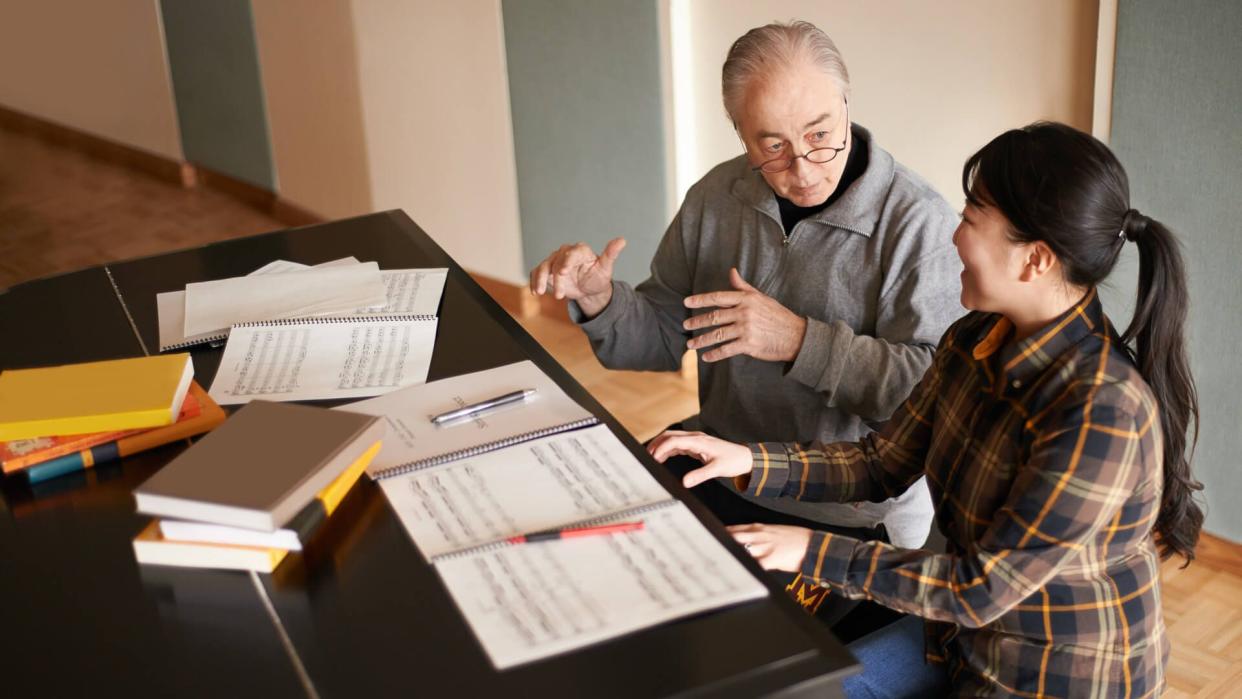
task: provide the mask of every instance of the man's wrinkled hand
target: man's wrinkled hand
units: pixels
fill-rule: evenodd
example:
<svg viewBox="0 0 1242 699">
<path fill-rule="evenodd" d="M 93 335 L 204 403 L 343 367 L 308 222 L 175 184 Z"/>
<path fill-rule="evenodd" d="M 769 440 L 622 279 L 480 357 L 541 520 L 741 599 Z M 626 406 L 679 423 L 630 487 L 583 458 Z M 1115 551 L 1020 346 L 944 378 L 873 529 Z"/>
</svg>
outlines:
<svg viewBox="0 0 1242 699">
<path fill-rule="evenodd" d="M 536 295 L 551 294 L 558 300 L 566 299 L 576 301 L 587 317 L 593 317 L 603 310 L 611 300 L 613 266 L 627 242 L 622 238 L 615 238 L 608 243 L 602 253 L 597 255 L 587 244 L 563 245 L 531 271 L 529 278 L 529 289 Z"/>
<path fill-rule="evenodd" d="M 768 361 L 793 361 L 800 351 L 808 322 L 744 281 L 735 267 L 729 271 L 732 290 L 711 292 L 686 297 L 684 304 L 687 308 L 713 308 L 708 312 L 693 316 L 683 323 L 684 329 L 691 331 L 711 329 L 690 339 L 686 345 L 690 349 L 713 348 L 701 355 L 704 361 L 713 362 L 741 354 Z"/>
</svg>

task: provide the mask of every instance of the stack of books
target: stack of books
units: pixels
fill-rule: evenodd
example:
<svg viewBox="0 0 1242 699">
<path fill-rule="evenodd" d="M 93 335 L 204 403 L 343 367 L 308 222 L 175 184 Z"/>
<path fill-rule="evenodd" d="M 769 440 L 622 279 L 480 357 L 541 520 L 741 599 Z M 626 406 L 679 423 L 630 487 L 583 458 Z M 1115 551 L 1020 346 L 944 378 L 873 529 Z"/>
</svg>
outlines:
<svg viewBox="0 0 1242 699">
<path fill-rule="evenodd" d="M 380 451 L 386 423 L 383 418 L 298 404 L 252 401 L 140 486 L 134 493 L 138 512 L 156 517 L 133 540 L 137 561 L 148 564 L 271 572 L 293 551 L 300 551 L 323 526 Z"/>
<path fill-rule="evenodd" d="M 7 370 L 0 374 L 0 471 L 7 475 L 20 474 L 33 484 L 209 431 L 225 420 L 225 413 L 193 379 L 194 369 L 189 354 L 170 355 L 94 362 L 32 369 Z"/>
</svg>

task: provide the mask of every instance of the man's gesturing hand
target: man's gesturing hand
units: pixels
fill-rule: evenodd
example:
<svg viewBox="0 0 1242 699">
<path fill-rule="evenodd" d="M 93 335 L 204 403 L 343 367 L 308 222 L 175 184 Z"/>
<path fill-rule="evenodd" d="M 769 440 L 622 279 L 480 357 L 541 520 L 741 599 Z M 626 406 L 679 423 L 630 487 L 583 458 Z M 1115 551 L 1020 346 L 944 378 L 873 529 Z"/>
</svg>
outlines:
<svg viewBox="0 0 1242 699">
<path fill-rule="evenodd" d="M 683 304 L 688 308 L 715 308 L 711 311 L 691 317 L 682 324 L 687 331 L 715 328 L 690 339 L 687 344 L 688 349 L 714 348 L 700 355 L 704 361 L 713 362 L 741 354 L 768 361 L 793 361 L 801 348 L 807 325 L 806 319 L 795 314 L 773 299 L 757 290 L 742 279 L 736 268 L 731 268 L 730 281 L 734 290 L 710 292 L 687 297 Z"/>
<path fill-rule="evenodd" d="M 551 293 L 557 299 L 569 299 L 577 302 L 584 313 L 590 317 L 598 314 L 609 304 L 612 294 L 612 275 L 615 261 L 627 243 L 623 238 L 615 238 L 608 243 L 602 253 L 598 257 L 586 243 L 562 246 L 530 272 L 530 290 L 537 295 Z"/>
</svg>

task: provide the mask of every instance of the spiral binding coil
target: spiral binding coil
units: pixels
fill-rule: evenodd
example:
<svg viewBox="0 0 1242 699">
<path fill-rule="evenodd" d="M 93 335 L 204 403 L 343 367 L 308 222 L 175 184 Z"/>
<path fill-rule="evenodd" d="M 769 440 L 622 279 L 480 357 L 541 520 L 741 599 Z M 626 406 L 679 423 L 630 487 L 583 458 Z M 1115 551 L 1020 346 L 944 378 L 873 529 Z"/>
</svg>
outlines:
<svg viewBox="0 0 1242 699">
<path fill-rule="evenodd" d="M 293 318 L 250 322 L 234 324 L 232 328 L 249 328 L 275 326 L 318 325 L 331 324 L 357 324 L 377 322 L 437 321 L 437 315 L 388 315 L 386 316 L 346 316 Z"/>
<path fill-rule="evenodd" d="M 467 448 L 403 464 L 378 471 L 373 476 L 374 480 L 379 480 L 421 470 L 460 459 L 471 457 L 527 441 L 596 424 L 599 420 L 593 416 L 551 427 L 532 431 Z"/>
<path fill-rule="evenodd" d="M 637 506 L 625 510 L 596 517 L 577 521 L 557 527 L 557 529 L 572 529 L 602 525 L 642 515 L 679 504 L 677 500 L 669 499 Z M 455 551 L 447 552 L 430 557 L 430 562 L 434 564 L 442 561 L 452 560 L 484 553 L 488 553 L 516 545 L 505 539 L 468 547 Z"/>
<path fill-rule="evenodd" d="M 160 347 L 160 352 L 163 352 L 201 345 L 219 342 L 228 339 L 228 332 L 216 334 L 192 340 L 187 340 L 177 343 Z"/>
<path fill-rule="evenodd" d="M 318 325 L 327 324 L 380 322 L 431 321 L 439 320 L 436 315 L 407 315 L 304 317 L 263 321 L 256 321 L 234 324 L 232 328 L 249 328 L 271 326 Z M 164 352 L 227 340 L 229 336 L 228 331 L 160 347 L 160 352 Z"/>
</svg>

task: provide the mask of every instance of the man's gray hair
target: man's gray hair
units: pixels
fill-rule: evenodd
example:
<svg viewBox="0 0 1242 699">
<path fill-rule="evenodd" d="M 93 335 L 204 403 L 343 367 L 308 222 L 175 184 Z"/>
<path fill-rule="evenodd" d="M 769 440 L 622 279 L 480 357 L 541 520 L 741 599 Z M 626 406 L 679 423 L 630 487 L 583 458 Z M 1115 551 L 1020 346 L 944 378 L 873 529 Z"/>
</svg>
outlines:
<svg viewBox="0 0 1242 699">
<path fill-rule="evenodd" d="M 752 29 L 734 42 L 728 53 L 722 69 L 722 92 L 725 112 L 736 125 L 738 108 L 749 83 L 756 77 L 796 65 L 801 61 L 808 60 L 835 81 L 843 94 L 849 94 L 849 77 L 845 63 L 835 44 L 828 35 L 811 23 L 799 20 L 786 23 L 774 23 Z"/>
</svg>

